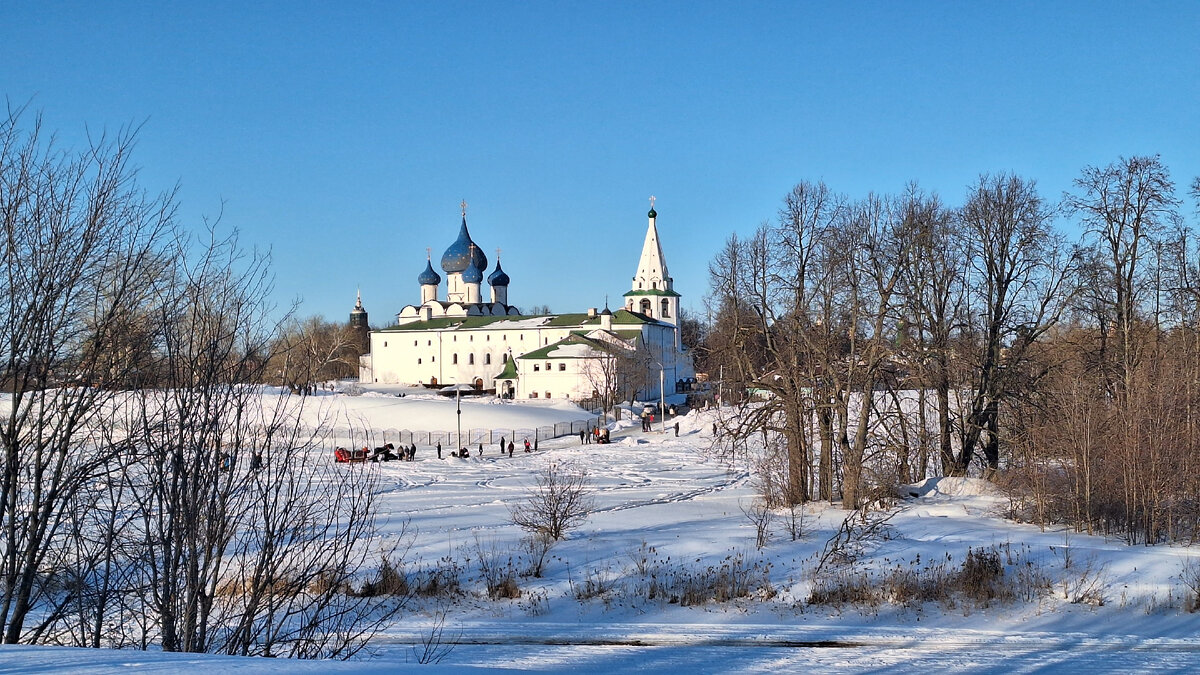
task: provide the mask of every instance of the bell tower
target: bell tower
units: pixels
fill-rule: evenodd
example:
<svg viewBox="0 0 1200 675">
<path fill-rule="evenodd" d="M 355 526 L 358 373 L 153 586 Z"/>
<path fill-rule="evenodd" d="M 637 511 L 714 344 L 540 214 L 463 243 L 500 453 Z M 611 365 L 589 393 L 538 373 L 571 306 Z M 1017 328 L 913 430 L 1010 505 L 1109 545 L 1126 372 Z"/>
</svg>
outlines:
<svg viewBox="0 0 1200 675">
<path fill-rule="evenodd" d="M 680 347 L 678 324 L 679 294 L 673 290 L 673 280 L 670 276 L 660 242 L 656 224 L 657 213 L 654 207 L 655 197 L 650 196 L 651 207 L 648 213 L 648 225 L 637 270 L 632 280 L 631 290 L 624 294 L 626 300 L 625 307 L 628 311 L 640 313 L 657 320 L 675 326 L 676 348 Z"/>
</svg>

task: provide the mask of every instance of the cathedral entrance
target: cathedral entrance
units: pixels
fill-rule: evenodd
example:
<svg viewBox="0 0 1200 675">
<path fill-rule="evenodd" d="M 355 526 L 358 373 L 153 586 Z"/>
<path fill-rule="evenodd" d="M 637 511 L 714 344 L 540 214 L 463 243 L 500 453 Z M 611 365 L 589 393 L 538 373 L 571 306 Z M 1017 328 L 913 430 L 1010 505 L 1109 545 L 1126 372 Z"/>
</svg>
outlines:
<svg viewBox="0 0 1200 675">
<path fill-rule="evenodd" d="M 483 380 L 480 378 L 476 378 L 474 382 L 474 388 L 477 390 L 482 390 L 483 388 Z"/>
<path fill-rule="evenodd" d="M 432 377 L 430 383 L 430 384 L 434 386 L 438 385 L 438 381 L 436 377 Z"/>
</svg>

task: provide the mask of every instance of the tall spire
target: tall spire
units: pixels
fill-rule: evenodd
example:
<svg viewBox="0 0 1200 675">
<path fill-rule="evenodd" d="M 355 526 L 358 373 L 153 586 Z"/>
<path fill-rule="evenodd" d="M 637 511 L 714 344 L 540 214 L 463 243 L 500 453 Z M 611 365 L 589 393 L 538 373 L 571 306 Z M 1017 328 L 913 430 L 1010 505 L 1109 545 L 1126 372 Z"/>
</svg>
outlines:
<svg viewBox="0 0 1200 675">
<path fill-rule="evenodd" d="M 670 277 L 660 243 L 656 226 L 656 212 L 652 206 L 656 198 L 651 196 L 651 209 L 648 214 L 648 226 L 641 255 L 639 260 L 637 273 L 633 276 L 634 290 L 647 290 L 651 289 L 668 291 L 672 289 L 673 281 Z"/>
</svg>

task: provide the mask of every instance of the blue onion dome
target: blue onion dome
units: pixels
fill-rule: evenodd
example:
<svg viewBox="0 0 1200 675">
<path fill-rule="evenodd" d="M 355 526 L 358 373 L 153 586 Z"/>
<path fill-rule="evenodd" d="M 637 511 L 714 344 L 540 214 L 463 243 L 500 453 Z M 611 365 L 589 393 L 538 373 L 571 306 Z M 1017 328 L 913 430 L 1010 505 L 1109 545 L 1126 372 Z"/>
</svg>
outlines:
<svg viewBox="0 0 1200 675">
<path fill-rule="evenodd" d="M 496 269 L 488 278 L 489 285 L 494 287 L 501 286 L 508 286 L 510 282 L 510 277 L 502 270 L 499 259 L 497 262 Z"/>
<path fill-rule="evenodd" d="M 458 273 L 465 272 L 471 265 L 481 270 L 486 269 L 488 261 L 480 248 L 471 239 L 464 215 L 458 239 L 445 251 L 441 260 L 441 268 L 448 273 Z"/>
<path fill-rule="evenodd" d="M 441 277 L 432 269 L 431 261 L 427 260 L 427 264 L 426 268 L 418 277 L 418 283 L 423 286 L 428 285 L 438 285 L 441 281 Z"/>
<path fill-rule="evenodd" d="M 476 284 L 483 282 L 483 271 L 479 268 L 472 265 L 462 272 L 462 280 L 466 283 Z"/>
</svg>

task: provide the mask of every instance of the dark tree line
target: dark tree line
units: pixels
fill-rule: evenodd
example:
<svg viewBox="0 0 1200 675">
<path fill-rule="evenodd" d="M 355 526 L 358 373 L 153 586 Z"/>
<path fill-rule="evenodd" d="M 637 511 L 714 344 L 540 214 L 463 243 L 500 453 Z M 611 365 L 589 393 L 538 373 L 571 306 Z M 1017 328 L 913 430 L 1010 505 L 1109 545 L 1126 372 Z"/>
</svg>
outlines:
<svg viewBox="0 0 1200 675">
<path fill-rule="evenodd" d="M 980 175 L 958 207 L 947 206 L 939 196 L 910 185 L 900 195 L 848 199 L 820 183 L 801 182 L 786 195 L 777 217 L 744 238 L 733 234 L 710 264 L 710 313 L 699 354 L 708 373 L 724 372 L 726 397 L 742 398 L 743 411 L 729 437 L 735 443 L 760 435 L 768 449 L 763 482 L 776 504 L 840 498 L 849 509 L 861 506 L 875 491 L 937 475 L 980 474 L 1011 486 L 1023 514 L 1040 521 L 1064 520 L 1089 529 L 1100 526 L 1145 541 L 1194 537 L 1200 513 L 1193 470 L 1200 455 L 1200 250 L 1182 212 L 1168 169 L 1158 157 L 1134 157 L 1083 170 L 1070 192 L 1057 202 L 1042 196 L 1032 180 L 1009 174 Z M 1082 240 L 1069 244 L 1057 223 L 1081 224 Z M 1190 192 L 1200 201 L 1200 178 Z M 1072 498 L 1050 499 L 1056 489 Z"/>
</svg>

